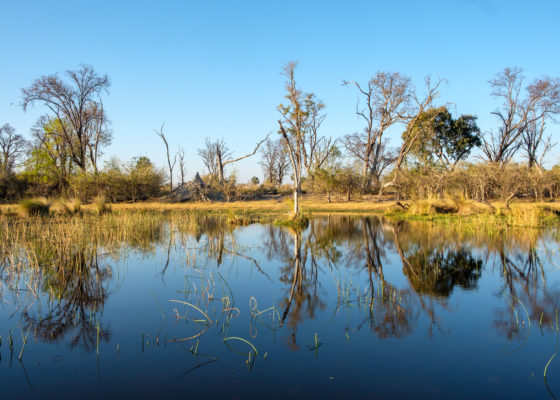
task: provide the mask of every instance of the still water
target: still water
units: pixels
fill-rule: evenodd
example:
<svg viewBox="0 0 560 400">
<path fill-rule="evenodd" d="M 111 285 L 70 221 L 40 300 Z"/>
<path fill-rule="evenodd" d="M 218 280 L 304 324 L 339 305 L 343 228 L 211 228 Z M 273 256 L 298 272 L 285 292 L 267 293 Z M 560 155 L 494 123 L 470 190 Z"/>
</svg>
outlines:
<svg viewBox="0 0 560 400">
<path fill-rule="evenodd" d="M 25 267 L 14 268 L 12 254 L 2 254 L 0 328 L 0 379 L 3 398 L 250 398 L 467 398 L 553 398 L 560 395 L 560 358 L 552 358 L 558 352 L 560 295 L 559 236 L 556 230 L 512 230 L 489 234 L 473 228 L 392 222 L 374 217 L 315 217 L 303 232 L 264 224 L 235 227 L 207 218 L 191 230 L 166 221 L 146 241 L 129 240 L 108 244 L 95 242 L 73 247 L 62 268 L 46 268 L 30 273 Z M 43 247 L 39 262 L 49 266 L 49 251 Z"/>
</svg>

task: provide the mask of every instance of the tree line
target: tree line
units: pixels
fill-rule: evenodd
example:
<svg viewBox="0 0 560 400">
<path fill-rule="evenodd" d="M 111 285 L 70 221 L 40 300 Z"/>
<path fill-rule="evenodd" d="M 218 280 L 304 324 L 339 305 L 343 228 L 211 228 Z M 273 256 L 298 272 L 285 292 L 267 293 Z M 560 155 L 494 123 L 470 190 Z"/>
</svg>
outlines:
<svg viewBox="0 0 560 400">
<path fill-rule="evenodd" d="M 289 62 L 283 69 L 285 80 L 285 99 L 277 108 L 279 118 L 273 132 L 262 138 L 242 156 L 235 156 L 224 140 L 207 137 L 203 146 L 196 151 L 206 170 L 205 181 L 229 199 L 237 197 L 250 186 L 266 192 L 289 191 L 293 193 L 295 214 L 299 213 L 299 200 L 303 192 L 325 195 L 329 202 L 335 196 L 350 200 L 353 194 L 369 194 L 401 198 L 442 196 L 451 193 L 484 201 L 499 199 L 509 201 L 518 195 L 538 199 L 557 197 L 560 187 L 560 166 L 545 169 L 546 156 L 555 145 L 550 129 L 560 112 L 560 79 L 546 77 L 527 82 L 520 68 L 506 68 L 489 80 L 490 94 L 501 105 L 492 113 L 496 122 L 495 128 L 484 133 L 478 128 L 476 115 L 452 115 L 449 104 L 441 103 L 440 96 L 443 80 L 427 76 L 418 88 L 407 75 L 396 72 L 377 72 L 367 82 L 343 81 L 343 85 L 354 89 L 359 99 L 354 113 L 364 125 L 360 131 L 333 138 L 322 134 L 322 126 L 327 116 L 325 103 L 314 93 L 303 91 L 296 82 L 296 62 Z M 62 78 L 57 74 L 42 76 L 22 91 L 22 107 L 40 106 L 45 110 L 32 129 L 30 139 L 23 138 L 9 123 L 0 127 L 0 197 L 9 201 L 32 195 L 75 195 L 85 200 L 102 193 L 115 202 L 153 197 L 175 188 L 173 179 L 177 174 L 180 186 L 186 182 L 186 161 L 184 148 L 171 149 L 162 125 L 153 132 L 163 141 L 168 171 L 155 167 L 147 157 L 138 157 L 125 163 L 115 158 L 98 165 L 103 151 L 112 141 L 113 133 L 103 103 L 111 85 L 108 76 L 99 74 L 90 66 L 82 66 L 79 70 L 67 71 Z M 235 163 L 259 153 L 264 177 L 263 183 L 255 176 L 250 185 L 239 185 L 233 173 L 227 174 L 225 170 Z M 391 144 L 388 134 L 401 131 L 399 143 Z M 476 157 L 468 157 L 478 148 Z"/>
</svg>

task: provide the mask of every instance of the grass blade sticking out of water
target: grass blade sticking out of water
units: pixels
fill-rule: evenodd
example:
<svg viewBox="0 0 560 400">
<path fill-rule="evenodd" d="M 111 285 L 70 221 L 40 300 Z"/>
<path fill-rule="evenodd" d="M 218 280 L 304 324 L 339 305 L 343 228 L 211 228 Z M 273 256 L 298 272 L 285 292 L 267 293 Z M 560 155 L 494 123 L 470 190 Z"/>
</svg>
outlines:
<svg viewBox="0 0 560 400">
<path fill-rule="evenodd" d="M 185 341 L 193 339 L 199 337 L 207 331 L 213 324 L 212 320 L 211 320 L 207 314 L 198 307 L 190 303 L 178 300 L 170 300 L 171 302 L 175 302 L 183 304 L 189 306 L 193 308 L 199 312 L 205 317 L 208 322 L 207 326 L 200 332 L 192 336 L 184 338 L 178 339 L 169 340 L 169 341 L 174 342 Z"/>
<path fill-rule="evenodd" d="M 231 340 L 238 340 L 243 342 L 247 344 L 252 348 L 255 353 L 255 355 L 258 355 L 258 352 L 254 345 L 250 342 L 245 339 L 238 337 L 227 337 L 222 340 L 225 342 Z"/>
<path fill-rule="evenodd" d="M 548 367 L 551 362 L 555 357 L 557 354 L 558 353 L 554 353 L 545 366 L 544 371 L 544 378 L 546 378 L 547 370 Z"/>
<path fill-rule="evenodd" d="M 166 320 L 166 317 L 160 305 L 158 300 L 153 291 L 151 291 L 152 294 L 154 298 L 160 312 L 162 316 L 163 320 Z"/>
<path fill-rule="evenodd" d="M 24 338 L 23 333 L 23 329 L 21 333 L 22 335 L 22 342 L 23 342 L 21 350 L 18 356 L 18 360 L 21 360 L 27 342 L 28 336 L 31 326 L 32 325 L 30 325 L 26 334 Z"/>
</svg>

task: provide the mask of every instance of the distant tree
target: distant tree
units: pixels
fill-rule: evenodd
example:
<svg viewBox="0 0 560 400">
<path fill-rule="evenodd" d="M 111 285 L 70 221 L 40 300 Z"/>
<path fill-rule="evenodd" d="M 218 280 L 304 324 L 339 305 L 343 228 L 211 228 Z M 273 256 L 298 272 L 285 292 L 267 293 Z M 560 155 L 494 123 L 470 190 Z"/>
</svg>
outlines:
<svg viewBox="0 0 560 400">
<path fill-rule="evenodd" d="M 220 152 L 222 158 L 232 156 L 223 139 L 212 141 L 208 136 L 205 139 L 204 147 L 199 149 L 198 150 L 198 154 L 201 158 L 208 172 L 208 174 L 215 178 L 218 176 L 218 172 L 217 153 Z"/>
<path fill-rule="evenodd" d="M 180 178 L 181 185 L 183 185 L 185 182 L 184 178 L 186 174 L 185 155 L 184 149 L 180 147 L 178 151 L 176 156 L 178 161 L 179 166 Z"/>
<path fill-rule="evenodd" d="M 251 179 L 251 183 L 254 185 L 259 185 L 260 182 L 258 177 L 254 176 Z"/>
<path fill-rule="evenodd" d="M 343 193 L 346 197 L 346 201 L 350 201 L 353 192 L 359 187 L 360 179 L 360 175 L 350 166 L 344 166 L 337 172 L 336 177 L 336 187 L 339 192 Z"/>
<path fill-rule="evenodd" d="M 132 200 L 133 202 L 139 199 L 145 199 L 157 195 L 164 181 L 164 173 L 155 168 L 151 161 L 146 157 L 135 157 L 124 168 L 127 174 L 128 191 L 128 195 Z"/>
<path fill-rule="evenodd" d="M 171 159 L 168 142 L 163 132 L 164 126 L 164 124 L 162 124 L 159 130 L 154 130 L 155 133 L 161 138 L 164 143 L 166 150 L 166 155 L 168 166 L 170 183 L 170 187 L 169 190 L 173 190 L 173 170 L 175 166 L 177 159 L 177 155 L 174 156 L 173 161 L 171 161 Z"/>
<path fill-rule="evenodd" d="M 252 156 L 256 153 L 261 145 L 265 142 L 269 135 L 266 138 L 258 142 L 252 152 L 237 158 L 232 157 L 233 154 L 225 143 L 223 139 L 217 140 L 213 142 L 210 138 L 206 138 L 204 148 L 198 150 L 198 153 L 201 157 L 210 174 L 217 178 L 220 184 L 225 184 L 224 172 L 225 166 L 242 160 Z"/>
<path fill-rule="evenodd" d="M 536 124 L 545 124 L 549 118 L 560 113 L 560 78 L 550 78 L 536 79 L 523 89 L 524 77 L 520 68 L 505 68 L 503 72 L 498 73 L 495 78 L 490 80 L 491 92 L 492 96 L 503 101 L 501 108 L 491 113 L 498 117 L 499 123 L 497 133 L 490 132 L 483 139 L 483 150 L 486 157 L 492 163 L 508 163 L 523 143 L 522 138 L 525 131 L 532 130 L 529 134 L 529 143 L 527 149 L 529 153 L 529 163 L 534 164 L 534 141 L 539 134 L 534 129 Z"/>
<path fill-rule="evenodd" d="M 277 186 L 281 185 L 284 177 L 290 169 L 290 161 L 285 142 L 281 139 L 274 141 L 267 139 L 261 148 L 261 153 L 262 155 L 260 163 L 263 169 L 265 180 Z"/>
<path fill-rule="evenodd" d="M 59 190 L 67 185 L 69 176 L 73 171 L 73 165 L 72 158 L 69 147 L 65 140 L 62 133 L 64 124 L 61 120 L 44 116 L 39 118 L 32 130 L 35 141 L 29 155 L 24 164 L 24 173 L 31 181 L 40 183 L 56 185 Z"/>
<path fill-rule="evenodd" d="M 15 129 L 9 124 L 0 125 L 0 174 L 5 178 L 12 174 L 15 166 L 16 166 L 21 156 L 27 147 L 28 143 L 21 135 L 15 133 Z"/>
<path fill-rule="evenodd" d="M 66 72 L 69 81 L 64 81 L 55 74 L 41 77 L 35 80 L 30 87 L 22 89 L 23 99 L 22 104 L 25 111 L 30 105 L 38 102 L 43 105 L 53 113 L 53 118 L 63 122 L 59 134 L 67 149 L 73 163 L 84 173 L 87 169 L 89 159 L 95 170 L 100 147 L 110 141 L 111 134 L 107 127 L 107 119 L 101 101 L 101 95 L 108 92 L 110 85 L 107 75 L 100 76 L 90 66 L 84 66 L 79 70 Z"/>
<path fill-rule="evenodd" d="M 543 165 L 544 159 L 547 154 L 556 144 L 552 138 L 552 134 L 546 135 L 547 121 L 547 117 L 543 115 L 539 118 L 531 118 L 523 132 L 520 149 L 524 152 L 527 159 L 529 169 L 536 167 L 539 173 L 542 175 L 544 169 Z"/>
<path fill-rule="evenodd" d="M 425 164 L 441 167 L 445 171 L 453 171 L 459 161 L 465 159 L 473 148 L 481 145 L 480 130 L 476 124 L 476 117 L 469 115 L 460 116 L 458 119 L 454 119 L 446 107 L 438 107 L 429 109 L 421 113 L 411 129 L 421 131 L 419 138 L 413 144 L 411 148 L 411 153 Z"/>
<path fill-rule="evenodd" d="M 405 121 L 409 110 L 412 93 L 412 89 L 409 77 L 397 73 L 385 72 L 377 72 L 369 81 L 366 89 L 354 81 L 344 81 L 343 85 L 354 85 L 365 99 L 365 108 L 360 108 L 359 102 L 356 108 L 356 114 L 366 123 L 362 132 L 346 136 L 344 142 L 347 151 L 362 163 L 362 189 L 367 191 L 373 178 L 379 183 L 380 176 L 387 165 L 387 147 L 383 136 L 391 126 Z"/>
</svg>

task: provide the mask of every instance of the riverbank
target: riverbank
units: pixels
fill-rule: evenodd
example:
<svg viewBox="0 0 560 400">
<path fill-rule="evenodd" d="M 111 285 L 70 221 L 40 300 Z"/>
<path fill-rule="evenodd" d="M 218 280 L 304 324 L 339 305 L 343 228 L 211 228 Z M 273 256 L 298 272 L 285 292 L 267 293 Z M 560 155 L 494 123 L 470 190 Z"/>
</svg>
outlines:
<svg viewBox="0 0 560 400">
<path fill-rule="evenodd" d="M 488 227 L 497 226 L 538 227 L 560 224 L 560 202 L 513 202 L 507 209 L 504 202 L 495 202 L 483 203 L 475 201 L 441 200 L 422 200 L 397 202 L 388 199 L 376 200 L 372 199 L 330 203 L 314 198 L 304 198 L 301 204 L 301 209 L 307 216 L 331 214 L 379 214 L 395 220 L 402 220 L 483 225 Z M 266 221 L 288 217 L 293 207 L 290 197 L 282 199 L 249 201 L 168 203 L 157 201 L 150 201 L 131 203 L 114 203 L 109 205 L 112 212 L 120 213 L 133 212 L 181 212 L 228 216 L 233 223 L 238 222 L 242 223 Z M 20 204 L 6 204 L 0 206 L 2 215 L 19 214 Z M 84 213 L 95 212 L 95 204 L 85 204 L 80 207 Z M 51 208 L 51 213 L 57 213 L 56 208 Z"/>
</svg>

